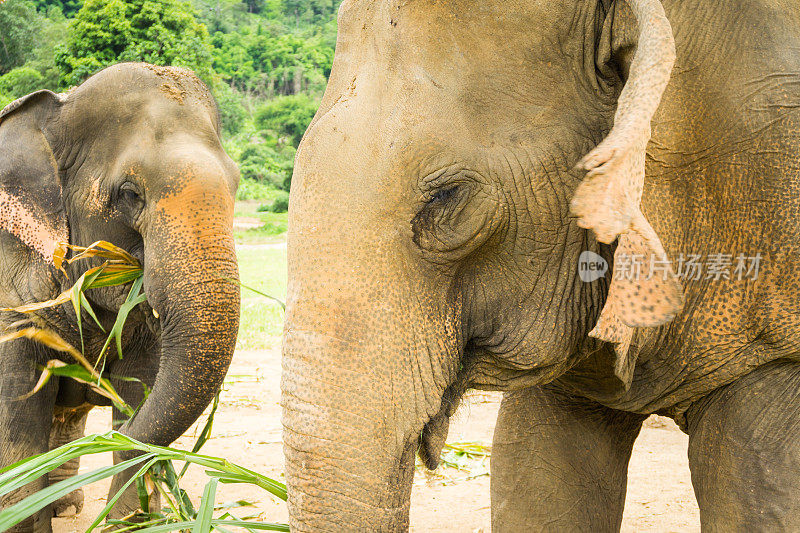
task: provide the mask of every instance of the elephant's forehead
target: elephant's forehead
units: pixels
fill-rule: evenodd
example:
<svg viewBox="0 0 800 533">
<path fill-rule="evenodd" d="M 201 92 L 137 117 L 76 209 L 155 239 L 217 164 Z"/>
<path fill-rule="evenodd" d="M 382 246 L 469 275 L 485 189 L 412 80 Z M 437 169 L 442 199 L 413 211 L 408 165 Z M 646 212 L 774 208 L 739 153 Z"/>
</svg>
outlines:
<svg viewBox="0 0 800 533">
<path fill-rule="evenodd" d="M 581 23 L 589 17 L 594 18 L 597 10 L 596 1 L 554 2 L 550 0 L 509 1 L 499 0 L 480 1 L 470 0 L 402 0 L 382 1 L 354 0 L 342 5 L 339 20 L 339 32 L 350 45 L 372 50 L 376 56 L 393 60 L 386 62 L 388 67 L 420 62 L 437 64 L 447 62 L 459 66 L 465 64 L 479 65 L 485 68 L 496 68 L 516 55 L 556 50 L 554 41 L 583 30 Z M 483 63 L 482 58 L 491 59 Z"/>
<path fill-rule="evenodd" d="M 124 64 L 109 68 L 91 78 L 68 94 L 62 122 L 73 140 L 88 139 L 126 140 L 132 135 L 142 139 L 150 137 L 160 141 L 171 132 L 182 131 L 216 136 L 217 109 L 209 93 L 196 78 L 187 78 L 178 70 L 141 64 L 131 66 Z"/>
<path fill-rule="evenodd" d="M 452 136 L 467 140 L 472 135 L 485 139 L 500 130 L 504 136 L 519 130 L 518 123 L 545 123 L 541 115 L 552 117 L 554 107 L 563 108 L 564 101 L 576 92 L 575 59 L 559 52 L 556 43 L 582 23 L 559 16 L 566 8 L 559 2 L 484 2 L 414 0 L 407 2 L 352 2 L 343 6 L 340 18 L 340 36 L 329 95 L 338 104 L 357 95 L 363 116 L 358 118 L 374 122 L 372 130 L 383 129 L 383 138 L 397 140 L 395 133 L 404 132 L 413 139 L 425 138 L 425 129 L 439 137 L 448 130 Z M 577 18 L 593 17 L 595 13 L 587 10 Z"/>
</svg>

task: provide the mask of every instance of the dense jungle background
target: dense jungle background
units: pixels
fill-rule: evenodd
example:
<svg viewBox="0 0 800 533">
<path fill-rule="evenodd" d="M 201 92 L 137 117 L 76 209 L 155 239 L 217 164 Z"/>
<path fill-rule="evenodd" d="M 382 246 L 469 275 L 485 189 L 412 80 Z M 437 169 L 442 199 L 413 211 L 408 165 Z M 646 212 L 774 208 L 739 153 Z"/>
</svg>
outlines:
<svg viewBox="0 0 800 533">
<path fill-rule="evenodd" d="M 14 99 L 41 88 L 64 92 L 107 65 L 122 61 L 146 61 L 154 64 L 183 66 L 193 70 L 212 88 L 223 118 L 225 147 L 241 168 L 243 181 L 239 193 L 239 200 L 263 199 L 262 212 L 285 212 L 295 150 L 318 105 L 331 69 L 336 37 L 336 14 L 340 0 L 77 0 L 6 0 L 0 12 L 0 108 Z"/>
</svg>

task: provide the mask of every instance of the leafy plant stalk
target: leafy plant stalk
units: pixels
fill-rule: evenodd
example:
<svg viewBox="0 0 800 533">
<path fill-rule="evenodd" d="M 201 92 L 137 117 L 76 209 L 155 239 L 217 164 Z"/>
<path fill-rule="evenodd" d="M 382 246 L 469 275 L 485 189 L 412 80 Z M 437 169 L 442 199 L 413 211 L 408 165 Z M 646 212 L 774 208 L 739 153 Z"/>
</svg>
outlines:
<svg viewBox="0 0 800 533">
<path fill-rule="evenodd" d="M 125 462 L 71 477 L 37 492 L 0 512 L 0 531 L 6 530 L 81 486 L 112 476 L 134 466 L 139 466 L 137 473 L 112 496 L 87 530 L 91 531 L 100 526 L 124 491 L 135 483 L 143 512 L 125 520 L 108 520 L 119 531 L 133 530 L 151 532 L 182 530 L 204 533 L 214 530 L 226 532 L 225 526 L 249 530 L 288 531 L 288 525 L 243 521 L 227 511 L 215 519 L 215 498 L 219 484 L 249 484 L 260 488 L 285 501 L 287 488 L 282 483 L 229 462 L 225 459 L 197 453 L 209 439 L 219 402 L 219 391 L 214 400 L 206 422 L 190 452 L 144 444 L 115 431 L 100 435 L 91 435 L 37 456 L 26 459 L 0 470 L 0 497 L 22 487 L 75 458 L 85 455 L 123 451 L 138 451 L 143 453 Z M 143 271 L 137 260 L 126 252 L 110 243 L 100 241 L 87 248 L 62 244 L 54 255 L 54 266 L 66 274 L 64 267 L 82 259 L 101 258 L 103 263 L 84 272 L 70 288 L 52 300 L 4 310 L 31 316 L 31 320 L 16 323 L 17 330 L 0 337 L 0 343 L 26 337 L 53 350 L 68 354 L 78 364 L 69 364 L 54 358 L 42 367 L 42 373 L 33 390 L 22 397 L 27 398 L 41 390 L 52 376 L 67 377 L 86 384 L 108 399 L 129 418 L 136 414 L 103 375 L 104 360 L 113 341 L 118 355 L 122 358 L 122 331 L 131 311 L 147 299 L 143 292 Z M 130 284 L 131 288 L 93 366 L 84 354 L 82 311 L 86 311 L 102 332 L 106 331 L 97 318 L 85 293 L 95 288 Z M 25 325 L 29 322 L 37 322 L 36 311 L 72 302 L 82 343 L 80 352 L 52 330 Z M 180 483 L 191 463 L 204 467 L 209 479 L 196 510 Z M 162 509 L 149 509 L 149 494 L 156 490 L 168 505 Z M 172 461 L 183 461 L 184 465 L 178 475 Z M 71 258 L 66 257 L 69 249 L 77 253 Z"/>
</svg>

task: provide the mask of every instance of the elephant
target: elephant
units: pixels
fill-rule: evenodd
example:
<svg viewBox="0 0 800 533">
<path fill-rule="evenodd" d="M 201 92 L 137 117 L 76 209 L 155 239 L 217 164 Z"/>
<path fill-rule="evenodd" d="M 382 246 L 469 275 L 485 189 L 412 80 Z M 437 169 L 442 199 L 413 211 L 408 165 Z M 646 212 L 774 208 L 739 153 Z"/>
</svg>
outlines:
<svg viewBox="0 0 800 533">
<path fill-rule="evenodd" d="M 63 275 L 52 263 L 59 242 L 86 247 L 97 241 L 108 241 L 129 252 L 142 264 L 145 301 L 129 314 L 123 331 L 121 359 L 113 346 L 105 355 L 104 374 L 128 405 L 139 408 L 130 419 L 114 408 L 114 427 L 137 441 L 168 446 L 195 422 L 219 390 L 230 363 L 238 332 L 240 296 L 233 232 L 233 207 L 240 173 L 221 145 L 219 112 L 209 89 L 189 70 L 141 63 L 121 63 L 102 70 L 63 95 L 41 89 L 10 104 L 0 112 L 0 307 L 6 309 L 50 299 L 72 286 L 86 269 L 73 262 Z M 2 467 L 82 436 L 89 409 L 111 403 L 87 385 L 65 378 L 53 379 L 32 396 L 42 365 L 53 359 L 75 364 L 70 356 L 24 338 L 0 344 L 0 459 Z M 129 285 L 87 290 L 86 296 L 105 332 L 83 310 L 82 339 L 71 303 L 38 312 L 36 325 L 54 332 L 75 347 L 85 346 L 84 355 L 96 364 L 108 333 L 131 289 Z M 35 514 L 12 529 L 21 532 L 50 532 L 52 514 L 82 507 L 82 493 L 76 492 Z M 108 516 L 120 518 L 140 508 L 135 483 L 124 492 Z M 48 486 L 48 475 L 3 497 L 3 509 Z M 15 328 L 24 315 L 8 310 L 0 313 L 0 329 Z M 50 483 L 77 473 L 77 459 L 49 474 Z M 138 467 L 114 476 L 109 495 L 115 495 Z M 115 463 L 134 457 L 135 453 L 115 453 Z M 145 399 L 144 382 L 151 390 Z"/>
<path fill-rule="evenodd" d="M 703 531 L 800 530 L 800 344 L 799 255 L 800 217 L 800 4 L 784 1 L 575 0 L 568 2 L 497 0 L 346 0 L 341 6 L 334 64 L 323 100 L 298 149 L 290 196 L 288 243 L 289 280 L 282 363 L 282 419 L 291 530 L 296 531 L 407 531 L 416 453 L 427 467 L 435 469 L 457 402 L 469 388 L 504 392 L 493 440 L 491 471 L 492 526 L 495 531 L 617 531 L 621 526 L 628 462 L 643 420 L 654 413 L 673 418 L 689 436 L 688 455 Z"/>
</svg>

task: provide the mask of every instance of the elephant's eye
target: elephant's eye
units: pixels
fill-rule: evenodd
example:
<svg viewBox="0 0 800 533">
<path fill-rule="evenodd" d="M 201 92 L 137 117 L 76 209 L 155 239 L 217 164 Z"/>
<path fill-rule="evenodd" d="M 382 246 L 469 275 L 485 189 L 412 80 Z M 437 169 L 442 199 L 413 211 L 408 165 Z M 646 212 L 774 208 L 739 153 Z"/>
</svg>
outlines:
<svg viewBox="0 0 800 533">
<path fill-rule="evenodd" d="M 450 188 L 437 190 L 431 197 L 428 203 L 438 203 L 442 204 L 445 203 L 452 198 L 456 193 L 459 187 L 455 186 Z"/>
<path fill-rule="evenodd" d="M 119 197 L 120 201 L 125 202 L 129 204 L 134 205 L 141 203 L 142 199 L 139 192 L 137 187 L 134 184 L 127 182 L 120 187 L 119 192 Z"/>
<path fill-rule="evenodd" d="M 497 216 L 500 203 L 490 183 L 473 173 L 466 173 L 455 178 L 446 175 L 439 187 L 424 194 L 421 199 L 421 205 L 411 221 L 412 239 L 415 244 L 437 263 L 460 260 L 480 247 L 495 231 L 502 220 Z"/>
</svg>

